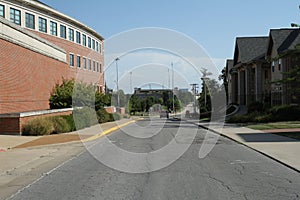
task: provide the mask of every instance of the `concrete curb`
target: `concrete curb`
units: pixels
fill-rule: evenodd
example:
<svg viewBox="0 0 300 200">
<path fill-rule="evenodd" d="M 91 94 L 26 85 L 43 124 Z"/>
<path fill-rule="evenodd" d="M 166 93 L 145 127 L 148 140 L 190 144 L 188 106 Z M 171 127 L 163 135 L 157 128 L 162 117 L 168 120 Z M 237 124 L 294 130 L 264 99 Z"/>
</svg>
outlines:
<svg viewBox="0 0 300 200">
<path fill-rule="evenodd" d="M 246 144 L 242 142 L 236 140 L 228 136 L 214 130 L 202 125 L 197 123 L 191 122 L 192 123 L 197 126 L 204 129 L 212 132 L 222 136 L 223 137 L 224 137 L 231 140 L 248 148 L 254 150 L 254 151 L 259 153 L 279 163 L 299 173 L 300 173 L 300 170 L 296 169 L 296 168 L 285 163 L 261 151 L 249 146 Z M 186 120 L 185 120 L 185 121 L 189 122 Z"/>
<path fill-rule="evenodd" d="M 129 121 L 123 124 L 118 125 L 103 131 L 103 132 L 92 136 L 84 139 L 80 139 L 76 141 L 72 141 L 60 143 L 47 144 L 43 145 L 31 146 L 25 148 L 36 148 L 45 147 L 49 146 L 50 147 L 62 145 L 69 144 L 73 144 L 89 142 L 96 140 L 102 137 L 120 129 L 121 128 L 125 126 L 127 126 L 137 121 L 142 120 L 143 120 L 143 118 L 139 118 L 141 119 L 133 120 Z M 14 149 L 15 149 L 15 147 L 11 148 Z M 7 151 L 2 151 L 5 152 Z M 20 149 L 22 149 L 21 147 Z"/>
<path fill-rule="evenodd" d="M 289 165 L 263 152 L 252 147 L 251 147 L 244 143 L 236 140 L 228 136 L 211 129 L 202 125 L 196 124 L 194 124 L 202 128 L 210 131 L 220 135 L 237 143 L 242 145 L 255 151 L 275 161 L 295 171 L 299 173 L 300 173 L 300 170 L 297 169 L 292 166 Z"/>
</svg>

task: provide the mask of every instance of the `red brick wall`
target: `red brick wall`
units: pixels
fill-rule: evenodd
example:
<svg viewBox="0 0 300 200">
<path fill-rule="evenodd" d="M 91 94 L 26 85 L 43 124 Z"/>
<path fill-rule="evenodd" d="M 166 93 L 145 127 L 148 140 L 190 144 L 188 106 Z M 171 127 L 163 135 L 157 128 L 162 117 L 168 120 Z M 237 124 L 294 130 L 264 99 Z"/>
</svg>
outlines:
<svg viewBox="0 0 300 200">
<path fill-rule="evenodd" d="M 21 132 L 20 129 L 20 119 L 18 118 L 0 118 L 0 134 L 19 134 Z"/>
<path fill-rule="evenodd" d="M 102 65 L 102 69 L 104 68 L 104 56 L 98 52 L 94 50 L 88 48 L 74 42 L 69 41 L 65 39 L 63 39 L 59 37 L 51 36 L 51 35 L 27 29 L 28 30 L 54 44 L 60 47 L 66 51 L 67 61 L 69 64 L 69 53 L 72 53 L 74 56 L 74 67 L 69 67 L 69 78 L 72 77 L 76 77 L 78 81 L 82 81 L 88 83 L 95 83 L 97 82 L 100 86 L 104 86 L 104 76 L 103 69 L 102 73 L 93 71 L 93 64 L 92 67 L 92 71 L 86 70 L 85 69 L 84 71 L 82 66 L 79 70 L 77 67 L 76 55 L 80 55 L 81 57 L 81 65 L 82 63 L 82 57 L 87 57 L 85 58 L 93 60 L 95 61 Z M 87 68 L 88 70 L 88 60 L 87 62 Z"/>
<path fill-rule="evenodd" d="M 61 81 L 62 77 L 69 77 L 69 66 L 65 63 L 40 54 L 14 44 L 1 39 L 0 40 L 0 94 L 0 113 L 8 113 L 29 111 L 38 110 L 44 110 L 49 108 L 49 100 L 50 94 L 55 84 Z"/>
</svg>

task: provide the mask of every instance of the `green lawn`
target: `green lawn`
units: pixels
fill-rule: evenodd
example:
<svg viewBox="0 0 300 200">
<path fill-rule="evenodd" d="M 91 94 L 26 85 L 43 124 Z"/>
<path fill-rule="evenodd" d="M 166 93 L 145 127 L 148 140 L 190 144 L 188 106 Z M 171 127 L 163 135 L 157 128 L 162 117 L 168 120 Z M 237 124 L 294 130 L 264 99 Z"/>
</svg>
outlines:
<svg viewBox="0 0 300 200">
<path fill-rule="evenodd" d="M 252 125 L 248 125 L 247 127 L 253 129 L 260 130 L 277 129 L 287 129 L 296 128 L 300 128 L 300 121 L 292 121 L 288 122 L 280 122 L 268 123 L 264 123 Z M 300 140 L 300 132 L 281 132 L 277 133 L 273 133 L 271 134 L 275 134 L 292 138 L 299 140 Z"/>
</svg>

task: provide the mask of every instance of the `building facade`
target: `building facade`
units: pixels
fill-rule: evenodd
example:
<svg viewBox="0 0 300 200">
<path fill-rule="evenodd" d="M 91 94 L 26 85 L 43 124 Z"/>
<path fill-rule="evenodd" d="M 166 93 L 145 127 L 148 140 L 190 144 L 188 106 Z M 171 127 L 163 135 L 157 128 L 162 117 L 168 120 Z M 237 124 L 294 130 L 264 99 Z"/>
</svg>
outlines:
<svg viewBox="0 0 300 200">
<path fill-rule="evenodd" d="M 233 60 L 227 60 L 228 93 L 229 98 L 228 103 L 235 103 L 241 105 L 248 105 L 254 102 L 267 103 L 271 105 L 279 105 L 300 104 L 300 95 L 291 88 L 300 88 L 299 83 L 285 83 L 282 81 L 288 78 L 288 73 L 297 66 L 300 66 L 300 54 L 296 47 L 300 45 L 300 29 L 271 29 L 268 37 L 240 37 L 236 38 L 236 42 Z"/>
<path fill-rule="evenodd" d="M 56 83 L 60 83 L 64 79 L 69 79 L 73 78 L 88 84 L 93 84 L 98 91 L 104 92 L 104 55 L 103 50 L 104 38 L 94 30 L 72 18 L 52 8 L 37 0 L 0 0 L 0 86 L 0 114 L 7 113 L 49 109 L 49 100 L 50 94 Z"/>
</svg>

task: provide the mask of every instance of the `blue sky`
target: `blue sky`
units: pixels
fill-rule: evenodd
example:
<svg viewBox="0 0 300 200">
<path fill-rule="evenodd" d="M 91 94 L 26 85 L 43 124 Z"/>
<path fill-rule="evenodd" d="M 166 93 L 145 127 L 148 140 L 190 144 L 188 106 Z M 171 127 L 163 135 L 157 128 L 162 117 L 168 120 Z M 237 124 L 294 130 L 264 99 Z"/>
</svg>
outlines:
<svg viewBox="0 0 300 200">
<path fill-rule="evenodd" d="M 300 22 L 300 10 L 298 9 L 299 1 L 293 0 L 284 1 L 262 0 L 240 1 L 242 0 L 230 0 L 226 1 L 220 0 L 146 0 L 129 0 L 125 1 L 119 0 L 88 0 L 84 1 L 78 0 L 41 0 L 58 10 L 86 24 L 97 31 L 106 38 L 123 31 L 135 28 L 146 27 L 159 27 L 172 29 L 183 33 L 191 37 L 203 46 L 212 57 L 219 58 L 225 58 L 232 57 L 233 52 L 234 40 L 236 36 L 267 35 L 270 28 L 289 27 L 291 22 Z"/>
<path fill-rule="evenodd" d="M 298 7 L 300 2 L 295 0 L 282 1 L 264 0 L 253 0 L 249 1 L 233 0 L 224 1 L 220 0 L 154 0 L 129 0 L 125 1 L 119 0 L 88 0 L 84 1 L 76 0 L 41 0 L 54 8 L 84 23 L 95 30 L 107 39 L 114 35 L 134 28 L 153 27 L 158 27 L 170 29 L 180 32 L 188 36 L 200 44 L 214 61 L 219 70 L 224 67 L 226 58 L 232 58 L 233 54 L 235 39 L 238 36 L 267 36 L 270 28 L 277 28 L 290 27 L 291 22 L 300 23 L 300 11 Z M 112 78 L 112 83 L 116 81 Z"/>
</svg>

